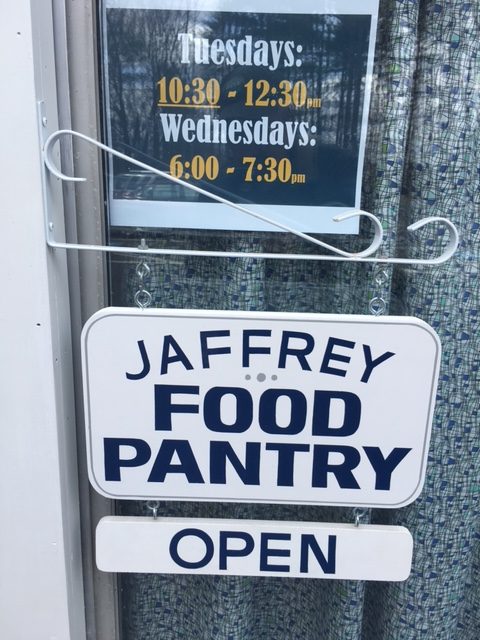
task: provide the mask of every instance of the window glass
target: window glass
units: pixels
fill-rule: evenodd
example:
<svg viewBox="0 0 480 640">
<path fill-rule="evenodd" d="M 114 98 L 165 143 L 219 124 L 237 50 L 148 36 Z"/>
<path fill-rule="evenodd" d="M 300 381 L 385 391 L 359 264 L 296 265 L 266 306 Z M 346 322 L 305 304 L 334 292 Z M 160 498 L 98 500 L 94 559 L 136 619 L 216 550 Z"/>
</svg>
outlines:
<svg viewBox="0 0 480 640">
<path fill-rule="evenodd" d="M 436 257 L 446 244 L 445 228 L 433 224 L 409 233 L 407 225 L 433 215 L 448 217 L 461 230 L 461 245 L 455 257 L 444 265 L 379 267 L 368 264 L 223 257 L 182 256 L 112 257 L 110 264 L 110 302 L 117 306 L 135 306 L 135 293 L 146 288 L 154 307 L 369 314 L 374 299 L 384 299 L 387 314 L 418 316 L 436 329 L 443 343 L 443 358 L 426 483 L 421 497 L 406 509 L 368 512 L 371 522 L 407 525 L 415 539 L 413 575 L 403 584 L 384 584 L 268 578 L 144 575 L 120 575 L 123 640 L 158 638 L 248 640 L 255 638 L 318 640 L 436 638 L 445 640 L 475 638 L 478 631 L 478 387 L 478 261 L 479 153 L 478 149 L 479 77 L 478 7 L 469 1 L 431 2 L 381 0 L 361 189 L 361 208 L 378 216 L 386 233 L 381 255 Z M 108 30 L 109 70 L 104 66 L 106 97 L 104 107 L 114 148 L 158 168 L 176 171 L 156 150 L 162 149 L 158 105 L 145 102 L 145 90 L 165 93 L 156 97 L 175 103 L 188 78 L 169 89 L 161 84 L 180 33 L 188 33 L 188 25 L 165 27 L 155 20 L 144 31 L 145 18 L 128 12 L 117 15 Z M 143 241 L 155 248 L 313 254 L 323 250 L 287 233 L 236 229 L 112 224 L 115 206 L 110 202 L 109 243 L 135 247 Z M 353 522 L 352 509 L 295 506 L 161 502 L 159 515 Z M 205 197 L 121 161 L 114 161 L 109 178 L 113 199 L 138 205 L 148 202 L 167 209 L 171 203 L 203 204 Z M 352 103 L 347 111 L 326 112 L 325 139 L 350 151 L 359 145 L 361 113 Z M 318 232 L 315 236 L 349 251 L 360 251 L 371 241 L 372 229 L 368 221 L 355 233 L 334 235 Z M 237 202 L 250 204 L 248 182 L 208 183 L 208 188 Z M 349 159 L 334 155 L 328 168 L 332 190 L 347 175 Z M 121 501 L 117 505 L 118 514 L 151 515 L 146 502 Z M 264 204 L 275 204 L 290 197 L 280 183 L 263 191 Z M 362 100 L 363 80 L 350 95 L 341 71 L 339 84 L 331 90 Z M 183 164 L 200 153 L 196 147 L 179 146 Z M 152 68 L 158 37 L 162 43 L 163 66 Z M 326 195 L 324 204 L 352 207 L 352 201 Z M 153 128 L 144 131 L 141 113 L 151 108 Z M 210 153 L 228 165 L 230 151 Z M 139 55 L 146 37 L 152 46 L 146 58 Z M 297 166 L 309 166 L 299 146 Z M 365 39 L 365 30 L 351 33 L 351 41 Z M 209 25 L 200 20 L 197 33 L 208 34 Z M 310 60 L 312 75 L 324 61 Z M 355 62 L 362 68 L 365 48 Z M 335 54 L 340 59 L 349 52 L 343 48 Z M 288 19 L 282 28 L 286 34 L 292 25 Z M 328 30 L 328 23 L 319 21 L 318 29 Z M 294 29 L 312 29 L 305 22 Z M 221 75 L 222 86 L 232 78 Z"/>
</svg>

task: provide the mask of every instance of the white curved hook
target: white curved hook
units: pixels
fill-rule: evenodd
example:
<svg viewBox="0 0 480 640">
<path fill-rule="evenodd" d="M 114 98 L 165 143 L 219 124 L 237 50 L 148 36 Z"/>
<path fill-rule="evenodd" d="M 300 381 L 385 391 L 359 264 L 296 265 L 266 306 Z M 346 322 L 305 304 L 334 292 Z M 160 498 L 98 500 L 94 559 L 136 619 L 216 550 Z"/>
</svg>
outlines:
<svg viewBox="0 0 480 640">
<path fill-rule="evenodd" d="M 361 210 L 353 210 L 352 212 L 348 212 L 334 217 L 333 220 L 336 222 L 340 222 L 355 217 L 359 217 L 361 216 L 369 218 L 374 224 L 375 230 L 375 235 L 369 247 L 361 252 L 354 254 L 348 254 L 350 255 L 359 258 L 367 257 L 376 252 L 383 242 L 383 234 L 384 236 L 383 228 L 378 218 L 374 214 Z"/>
<path fill-rule="evenodd" d="M 448 218 L 433 216 L 431 216 L 420 220 L 408 226 L 407 230 L 413 232 L 431 223 L 441 223 L 448 227 L 449 233 L 449 238 L 448 243 L 443 253 L 439 257 L 425 260 L 410 260 L 406 259 L 409 263 L 418 264 L 441 264 L 449 260 L 457 250 L 459 242 L 459 234 L 455 225 Z"/>
<path fill-rule="evenodd" d="M 373 214 L 360 210 L 354 210 L 335 217 L 334 222 L 340 222 L 355 217 L 368 217 L 375 225 L 375 234 L 372 242 L 368 248 L 358 253 L 351 253 L 338 248 L 261 214 L 194 185 L 128 156 L 94 139 L 75 131 L 66 129 L 56 131 L 49 136 L 44 145 L 44 162 L 49 171 L 61 181 L 84 182 L 86 178 L 69 176 L 61 172 L 56 166 L 52 156 L 53 146 L 60 137 L 67 135 L 81 139 L 114 156 L 153 173 L 205 196 L 220 203 L 224 204 L 287 232 L 291 233 L 305 240 L 346 258 L 358 259 L 372 255 L 379 247 L 383 240 L 383 229 L 381 223 Z"/>
</svg>

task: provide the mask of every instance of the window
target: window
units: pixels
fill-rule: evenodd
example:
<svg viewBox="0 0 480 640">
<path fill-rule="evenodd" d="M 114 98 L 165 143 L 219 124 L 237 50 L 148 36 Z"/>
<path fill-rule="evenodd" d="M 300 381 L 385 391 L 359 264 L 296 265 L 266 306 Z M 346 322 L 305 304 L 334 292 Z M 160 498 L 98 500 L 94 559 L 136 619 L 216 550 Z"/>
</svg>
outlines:
<svg viewBox="0 0 480 640">
<path fill-rule="evenodd" d="M 205 638 L 245 640 L 253 638 L 386 638 L 474 638 L 478 624 L 476 591 L 478 538 L 478 247 L 478 22 L 475 2 L 396 2 L 381 0 L 361 196 L 362 208 L 379 216 L 386 236 L 383 250 L 390 255 L 438 256 L 444 245 L 443 228 L 430 226 L 411 234 L 406 225 L 430 215 L 443 215 L 457 224 L 463 238 L 455 258 L 438 267 L 403 266 L 376 268 L 366 264 L 223 257 L 167 256 L 111 256 L 104 267 L 100 258 L 80 258 L 84 295 L 83 318 L 103 304 L 102 274 L 107 274 L 105 297 L 111 305 L 133 306 L 137 290 L 148 289 L 152 306 L 189 309 L 225 309 L 368 314 L 373 299 L 384 299 L 388 314 L 418 316 L 434 327 L 441 337 L 444 351 L 426 485 L 420 498 L 406 509 L 369 512 L 365 517 L 372 522 L 406 525 L 416 541 L 413 575 L 403 584 L 385 584 L 202 576 L 118 575 L 120 639 L 155 638 Z M 108 127 L 94 127 L 101 114 L 105 122 L 122 101 L 132 115 L 146 85 L 162 80 L 161 70 L 146 79 L 148 63 L 119 60 L 124 85 L 115 87 L 115 105 L 111 104 L 113 90 L 106 86 L 98 103 L 92 97 L 97 90 L 93 49 L 82 48 L 80 33 L 95 31 L 77 18 L 82 9 L 71 5 L 68 12 L 72 119 L 75 128 L 98 137 L 109 135 Z M 313 253 L 319 250 L 285 233 L 249 230 L 112 225 L 112 217 L 106 233 L 110 244 L 164 248 L 279 253 Z M 160 515 L 353 522 L 352 510 L 294 506 L 168 502 L 160 504 Z M 158 201 L 197 203 L 197 195 L 118 162 L 112 188 L 113 199 L 142 205 Z M 80 237 L 87 238 L 103 222 L 96 154 L 79 145 L 77 174 L 98 175 L 76 195 Z M 112 576 L 97 576 L 97 638 L 111 637 L 115 605 Z M 110 132 L 114 146 L 142 160 L 153 154 L 156 140 L 144 149 L 134 116 L 126 140 L 122 127 Z M 113 505 L 91 494 L 90 500 L 93 524 L 101 512 L 149 516 L 147 503 L 123 501 Z M 353 252 L 368 244 L 371 228 L 361 228 L 359 235 L 335 235 L 335 244 Z M 111 36 L 125 32 L 134 44 L 144 36 L 141 26 L 124 23 Z M 91 73 L 88 96 L 76 94 L 85 60 Z M 99 59 L 106 46 L 104 31 L 99 30 Z M 111 187 L 111 174 L 105 173 L 106 195 Z"/>
</svg>

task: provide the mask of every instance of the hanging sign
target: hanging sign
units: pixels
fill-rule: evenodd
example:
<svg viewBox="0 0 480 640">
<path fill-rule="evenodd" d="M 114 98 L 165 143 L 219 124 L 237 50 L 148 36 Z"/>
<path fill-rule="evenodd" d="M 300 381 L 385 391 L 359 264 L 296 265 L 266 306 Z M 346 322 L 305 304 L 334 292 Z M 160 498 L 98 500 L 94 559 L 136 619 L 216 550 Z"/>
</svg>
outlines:
<svg viewBox="0 0 480 640">
<path fill-rule="evenodd" d="M 424 479 L 441 348 L 437 335 L 426 323 L 414 318 L 184 310 L 106 308 L 88 320 L 82 335 L 82 349 L 89 474 L 92 485 L 102 494 L 110 498 L 264 502 L 399 507 L 412 502 L 421 492 Z"/>
<path fill-rule="evenodd" d="M 100 570 L 111 572 L 226 575 L 361 580 L 404 581 L 410 575 L 413 545 L 412 536 L 406 528 L 397 526 L 336 524 L 300 522 L 164 518 L 126 517 L 113 517 L 101 519 L 96 531 L 96 562 Z"/>
<path fill-rule="evenodd" d="M 105 0 L 103 5 L 105 93 L 108 144 L 117 150 L 189 183 L 305 232 L 358 233 L 358 218 L 336 225 L 332 217 L 359 207 L 379 0 L 299 0 L 293 4 L 261 0 L 248 4 L 227 0 L 204 0 L 200 5 L 192 0 Z M 110 185 L 110 221 L 113 226 L 131 226 L 274 231 L 278 229 L 171 181 L 137 168 L 120 158 L 113 158 Z"/>
</svg>

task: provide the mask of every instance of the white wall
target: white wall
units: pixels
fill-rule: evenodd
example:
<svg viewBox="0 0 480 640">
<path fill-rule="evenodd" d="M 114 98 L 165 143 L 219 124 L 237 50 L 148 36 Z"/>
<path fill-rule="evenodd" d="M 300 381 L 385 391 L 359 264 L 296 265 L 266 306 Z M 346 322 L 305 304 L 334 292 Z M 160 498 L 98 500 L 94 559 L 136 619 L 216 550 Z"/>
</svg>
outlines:
<svg viewBox="0 0 480 640">
<path fill-rule="evenodd" d="M 2 245 L 0 279 L 0 456 L 0 637 L 4 640 L 67 640 L 85 638 L 82 592 L 75 451 L 73 399 L 65 257 L 62 253 L 47 250 L 44 239 L 41 169 L 36 107 L 37 99 L 45 100 L 49 131 L 56 126 L 56 106 L 51 27 L 50 2 L 42 0 L 32 0 L 33 19 L 29 0 L 16 0 L 3 9 L 0 25 L 1 131 L 0 160 L 0 229 Z"/>
</svg>

